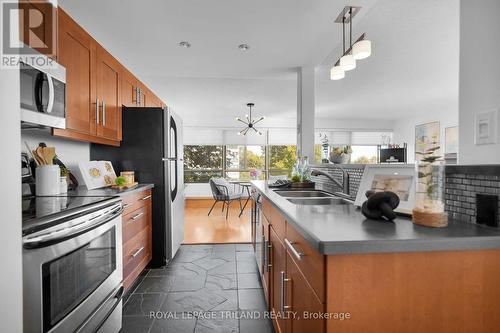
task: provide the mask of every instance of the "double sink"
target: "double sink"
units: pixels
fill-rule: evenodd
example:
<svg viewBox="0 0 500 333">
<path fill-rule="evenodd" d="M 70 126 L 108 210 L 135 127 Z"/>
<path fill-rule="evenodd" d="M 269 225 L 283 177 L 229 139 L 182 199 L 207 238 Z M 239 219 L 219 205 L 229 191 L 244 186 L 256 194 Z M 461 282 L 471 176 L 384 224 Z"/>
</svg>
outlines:
<svg viewBox="0 0 500 333">
<path fill-rule="evenodd" d="M 318 190 L 275 190 L 274 192 L 279 195 L 283 197 L 290 202 L 297 205 L 349 205 L 354 203 L 351 200 L 344 198 L 338 196 L 324 191 Z"/>
</svg>

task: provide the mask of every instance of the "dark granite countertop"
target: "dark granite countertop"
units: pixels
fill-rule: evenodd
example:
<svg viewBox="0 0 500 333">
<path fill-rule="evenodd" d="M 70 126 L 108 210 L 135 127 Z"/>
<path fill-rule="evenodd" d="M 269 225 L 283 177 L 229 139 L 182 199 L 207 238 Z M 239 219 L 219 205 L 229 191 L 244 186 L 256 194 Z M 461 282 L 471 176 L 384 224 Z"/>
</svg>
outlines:
<svg viewBox="0 0 500 333">
<path fill-rule="evenodd" d="M 143 184 L 141 183 L 136 187 L 129 189 L 119 190 L 108 187 L 109 188 L 104 188 L 89 190 L 84 186 L 79 186 L 76 190 L 68 191 L 67 195 L 70 196 L 92 196 L 90 197 L 99 196 L 109 197 L 116 196 L 123 196 L 128 195 L 135 192 L 138 192 L 153 188 L 155 184 L 146 184 L 148 183 Z"/>
<path fill-rule="evenodd" d="M 252 181 L 253 187 L 271 202 L 286 218 L 289 223 L 307 240 L 313 248 L 326 255 L 364 253 L 440 251 L 487 249 L 500 248 L 500 229 L 451 220 L 446 228 L 430 228 L 413 224 L 410 218 L 399 217 L 393 222 L 386 222 L 366 219 L 358 208 L 352 205 L 294 205 L 268 187 L 266 181 Z"/>
</svg>

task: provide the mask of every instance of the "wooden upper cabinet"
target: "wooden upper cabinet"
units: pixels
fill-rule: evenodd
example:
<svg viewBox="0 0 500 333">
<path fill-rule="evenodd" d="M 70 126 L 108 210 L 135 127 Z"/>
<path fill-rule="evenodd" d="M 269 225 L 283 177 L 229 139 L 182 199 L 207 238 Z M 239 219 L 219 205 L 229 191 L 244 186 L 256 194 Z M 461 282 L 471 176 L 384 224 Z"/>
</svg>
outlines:
<svg viewBox="0 0 500 333">
<path fill-rule="evenodd" d="M 19 16 L 20 39 L 24 44 L 54 59 L 57 59 L 57 49 L 58 19 L 57 8 L 53 6 L 51 2 L 47 0 L 45 1 L 24 1 L 19 3 Z"/>
<path fill-rule="evenodd" d="M 121 141 L 121 121 L 120 84 L 121 86 L 120 75 L 121 67 L 119 62 L 114 58 L 102 47 L 98 44 L 96 56 L 96 80 L 97 100 L 100 105 L 98 109 L 97 124 L 97 135 L 107 139 Z"/>
<path fill-rule="evenodd" d="M 66 68 L 66 129 L 52 129 L 54 135 L 82 141 L 118 146 L 122 138 L 122 106 L 156 106 L 161 107 L 163 103 L 143 84 L 125 68 L 66 13 L 59 6 L 57 10 L 58 33 L 57 61 Z"/>
<path fill-rule="evenodd" d="M 138 98 L 137 79 L 126 69 L 122 67 L 121 80 L 121 105 L 128 107 L 134 107 L 138 106 Z"/>
<path fill-rule="evenodd" d="M 72 131 L 76 132 L 80 134 L 92 135 L 96 135 L 96 111 L 95 66 L 96 44 L 90 36 L 63 11 L 59 8 L 58 12 L 59 20 L 59 53 L 58 62 L 66 68 L 66 126 L 67 130 L 54 130 L 55 135 L 69 136 Z"/>
</svg>

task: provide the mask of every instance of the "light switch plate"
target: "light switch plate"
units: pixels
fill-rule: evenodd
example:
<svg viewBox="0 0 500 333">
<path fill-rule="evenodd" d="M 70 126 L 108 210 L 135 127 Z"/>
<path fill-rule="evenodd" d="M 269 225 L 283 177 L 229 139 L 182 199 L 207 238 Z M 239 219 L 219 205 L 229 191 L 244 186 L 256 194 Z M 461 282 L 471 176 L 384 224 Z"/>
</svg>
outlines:
<svg viewBox="0 0 500 333">
<path fill-rule="evenodd" d="M 476 113 L 475 120 L 475 145 L 495 144 L 497 142 L 498 122 L 498 110 L 495 109 Z"/>
</svg>

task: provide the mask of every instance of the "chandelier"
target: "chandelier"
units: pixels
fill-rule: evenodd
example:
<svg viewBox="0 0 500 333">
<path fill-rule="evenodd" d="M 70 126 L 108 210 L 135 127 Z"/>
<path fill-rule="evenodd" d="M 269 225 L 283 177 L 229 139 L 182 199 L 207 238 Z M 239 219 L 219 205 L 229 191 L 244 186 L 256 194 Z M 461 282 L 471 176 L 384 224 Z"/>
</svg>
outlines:
<svg viewBox="0 0 500 333">
<path fill-rule="evenodd" d="M 241 119 L 237 116 L 236 120 L 244 124 L 245 124 L 245 128 L 243 128 L 239 133 L 238 131 L 238 135 L 246 135 L 250 129 L 252 129 L 257 133 L 262 136 L 262 132 L 261 132 L 255 128 L 255 124 L 256 124 L 265 119 L 265 117 L 263 116 L 256 120 L 253 119 L 252 114 L 252 107 L 254 107 L 254 103 L 247 103 L 247 107 L 249 108 L 249 114 L 245 115 L 246 119 L 246 121 Z"/>
</svg>

